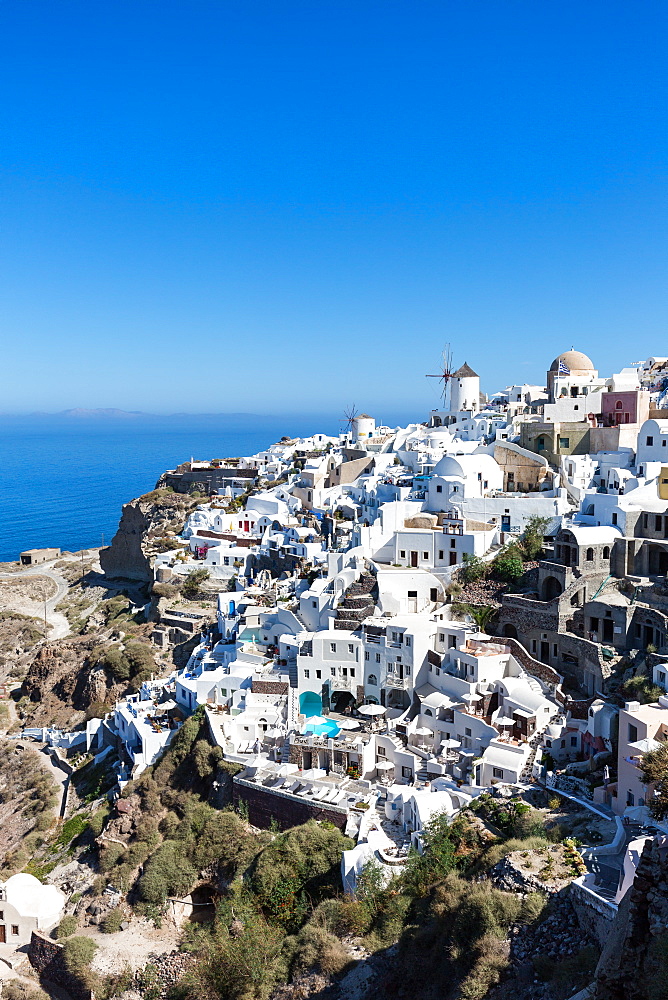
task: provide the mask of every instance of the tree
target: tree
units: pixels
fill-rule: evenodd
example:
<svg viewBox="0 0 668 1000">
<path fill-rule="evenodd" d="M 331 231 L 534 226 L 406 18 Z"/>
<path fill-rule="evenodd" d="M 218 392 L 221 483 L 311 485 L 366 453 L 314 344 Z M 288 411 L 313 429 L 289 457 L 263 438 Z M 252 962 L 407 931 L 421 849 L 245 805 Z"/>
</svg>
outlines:
<svg viewBox="0 0 668 1000">
<path fill-rule="evenodd" d="M 446 876 L 456 868 L 456 844 L 453 839 L 448 818 L 444 812 L 433 816 L 421 833 L 423 853 L 411 850 L 401 877 L 402 882 L 410 894 L 421 895 L 425 893 L 430 885 Z"/>
<path fill-rule="evenodd" d="M 526 559 L 531 561 L 535 560 L 542 554 L 544 541 L 544 534 L 550 519 L 535 515 L 527 521 L 521 540 L 521 543 Z"/>
<path fill-rule="evenodd" d="M 662 819 L 668 815 L 668 741 L 656 749 L 648 752 L 643 755 L 638 763 L 638 767 L 642 775 L 641 779 L 645 784 L 653 786 L 653 796 L 649 798 L 648 804 L 651 814 L 657 819 Z"/>
<path fill-rule="evenodd" d="M 195 598 L 199 592 L 203 583 L 209 579 L 209 570 L 202 568 L 201 569 L 193 570 L 189 572 L 182 586 L 182 594 L 189 599 Z"/>
</svg>

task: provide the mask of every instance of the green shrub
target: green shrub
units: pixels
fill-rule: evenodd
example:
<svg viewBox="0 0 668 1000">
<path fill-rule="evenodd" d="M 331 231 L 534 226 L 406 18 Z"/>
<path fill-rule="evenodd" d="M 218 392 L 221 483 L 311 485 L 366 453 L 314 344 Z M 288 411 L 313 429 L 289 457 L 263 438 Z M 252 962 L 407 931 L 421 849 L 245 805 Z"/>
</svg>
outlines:
<svg viewBox="0 0 668 1000">
<path fill-rule="evenodd" d="M 521 552 L 517 546 L 510 545 L 501 550 L 492 562 L 492 571 L 495 577 L 502 581 L 511 583 L 517 580 L 523 575 L 524 569 Z"/>
<path fill-rule="evenodd" d="M 189 892 L 197 878 L 197 873 L 184 855 L 179 843 L 175 841 L 165 841 L 148 860 L 137 884 L 138 891 L 141 901 L 162 907 L 170 895 L 178 896 Z"/>
<path fill-rule="evenodd" d="M 257 855 L 250 874 L 250 884 L 266 914 L 292 928 L 300 925 L 310 904 L 315 905 L 338 888 L 341 852 L 351 846 L 352 842 L 338 831 L 324 829 L 314 820 L 279 835 Z"/>
<path fill-rule="evenodd" d="M 183 582 L 181 589 L 184 596 L 189 599 L 195 598 L 199 593 L 204 582 L 209 579 L 209 571 L 203 568 L 190 571 Z"/>
<path fill-rule="evenodd" d="M 472 583 L 485 577 L 489 573 L 489 568 L 488 564 L 478 557 L 468 553 L 463 554 L 463 567 L 461 571 L 461 575 L 465 583 Z"/>
<path fill-rule="evenodd" d="M 119 931 L 124 918 L 121 908 L 117 907 L 108 911 L 107 911 L 100 923 L 100 930 L 104 933 L 115 933 Z"/>
<path fill-rule="evenodd" d="M 78 921 L 75 915 L 68 915 L 62 918 L 56 930 L 56 936 L 58 939 L 70 937 L 72 935 L 76 932 L 78 925 Z"/>
<path fill-rule="evenodd" d="M 76 976 L 80 976 L 90 965 L 97 949 L 97 945 L 91 938 L 82 936 L 74 936 L 68 938 L 65 942 L 63 949 L 63 956 L 66 967 L 69 972 Z"/>
<path fill-rule="evenodd" d="M 637 700 L 642 704 L 646 704 L 657 702 L 659 697 L 664 693 L 662 689 L 656 685 L 646 676 L 639 675 L 630 678 L 622 685 L 620 690 L 622 695 L 625 700 Z"/>
<path fill-rule="evenodd" d="M 293 978 L 315 970 L 321 972 L 325 975 L 338 975 L 351 961 L 351 957 L 340 941 L 335 935 L 324 928 L 313 924 L 309 922 L 301 929 L 296 937 L 286 939 L 286 944 L 290 942 L 289 948 L 291 952 L 290 973 Z"/>
<path fill-rule="evenodd" d="M 119 861 L 125 854 L 125 848 L 120 844 L 113 842 L 105 842 L 101 847 L 99 853 L 99 867 L 101 872 L 108 873 Z"/>
</svg>

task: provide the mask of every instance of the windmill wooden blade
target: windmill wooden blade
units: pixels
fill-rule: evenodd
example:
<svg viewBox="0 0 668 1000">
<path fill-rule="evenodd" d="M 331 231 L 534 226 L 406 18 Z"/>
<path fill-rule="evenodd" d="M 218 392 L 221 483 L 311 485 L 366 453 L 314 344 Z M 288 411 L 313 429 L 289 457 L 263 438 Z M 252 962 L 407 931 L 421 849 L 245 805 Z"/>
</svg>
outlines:
<svg viewBox="0 0 668 1000">
<path fill-rule="evenodd" d="M 448 384 L 452 377 L 453 373 L 452 352 L 449 344 L 446 344 L 442 354 L 442 362 L 440 374 L 429 374 L 425 377 L 436 378 L 443 382 L 441 392 L 443 397 L 444 405 L 446 400 Z"/>
</svg>

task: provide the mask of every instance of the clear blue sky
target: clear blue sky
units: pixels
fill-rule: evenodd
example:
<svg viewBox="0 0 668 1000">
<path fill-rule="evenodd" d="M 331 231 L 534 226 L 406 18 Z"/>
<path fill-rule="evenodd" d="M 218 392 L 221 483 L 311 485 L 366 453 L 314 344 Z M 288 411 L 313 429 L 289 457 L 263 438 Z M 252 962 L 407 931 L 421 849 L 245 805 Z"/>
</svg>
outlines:
<svg viewBox="0 0 668 1000">
<path fill-rule="evenodd" d="M 479 371 L 487 392 L 514 380 L 541 381 L 552 356 L 572 345 L 589 353 L 603 373 L 667 350 L 667 4 L 660 2 L 493 0 L 261 1 L 5 0 L 0 6 L 0 323 L 4 346 L 0 368 L 0 411 L 108 406 L 155 411 L 339 412 L 349 402 L 382 416 L 387 407 L 422 417 L 438 398 L 433 372 L 444 342 Z"/>
</svg>

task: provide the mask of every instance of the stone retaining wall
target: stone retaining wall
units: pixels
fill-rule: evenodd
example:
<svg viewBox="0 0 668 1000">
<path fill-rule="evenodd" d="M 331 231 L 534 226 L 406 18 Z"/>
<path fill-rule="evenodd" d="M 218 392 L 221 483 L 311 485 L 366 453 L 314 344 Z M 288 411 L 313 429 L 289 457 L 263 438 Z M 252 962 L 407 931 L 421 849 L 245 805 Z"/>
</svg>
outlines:
<svg viewBox="0 0 668 1000">
<path fill-rule="evenodd" d="M 91 991 L 82 987 L 69 973 L 66 968 L 63 957 L 63 945 L 33 931 L 28 949 L 28 956 L 31 964 L 39 974 L 41 979 L 60 987 L 66 990 L 73 1000 L 92 1000 Z"/>
<path fill-rule="evenodd" d="M 304 823 L 311 819 L 332 822 L 340 831 L 345 828 L 347 820 L 347 809 L 331 804 L 320 804 L 277 790 L 260 786 L 236 777 L 234 781 L 233 794 L 235 809 L 241 801 L 245 802 L 248 809 L 248 819 L 252 825 L 265 829 L 270 828 L 273 820 L 282 831 Z"/>
</svg>

